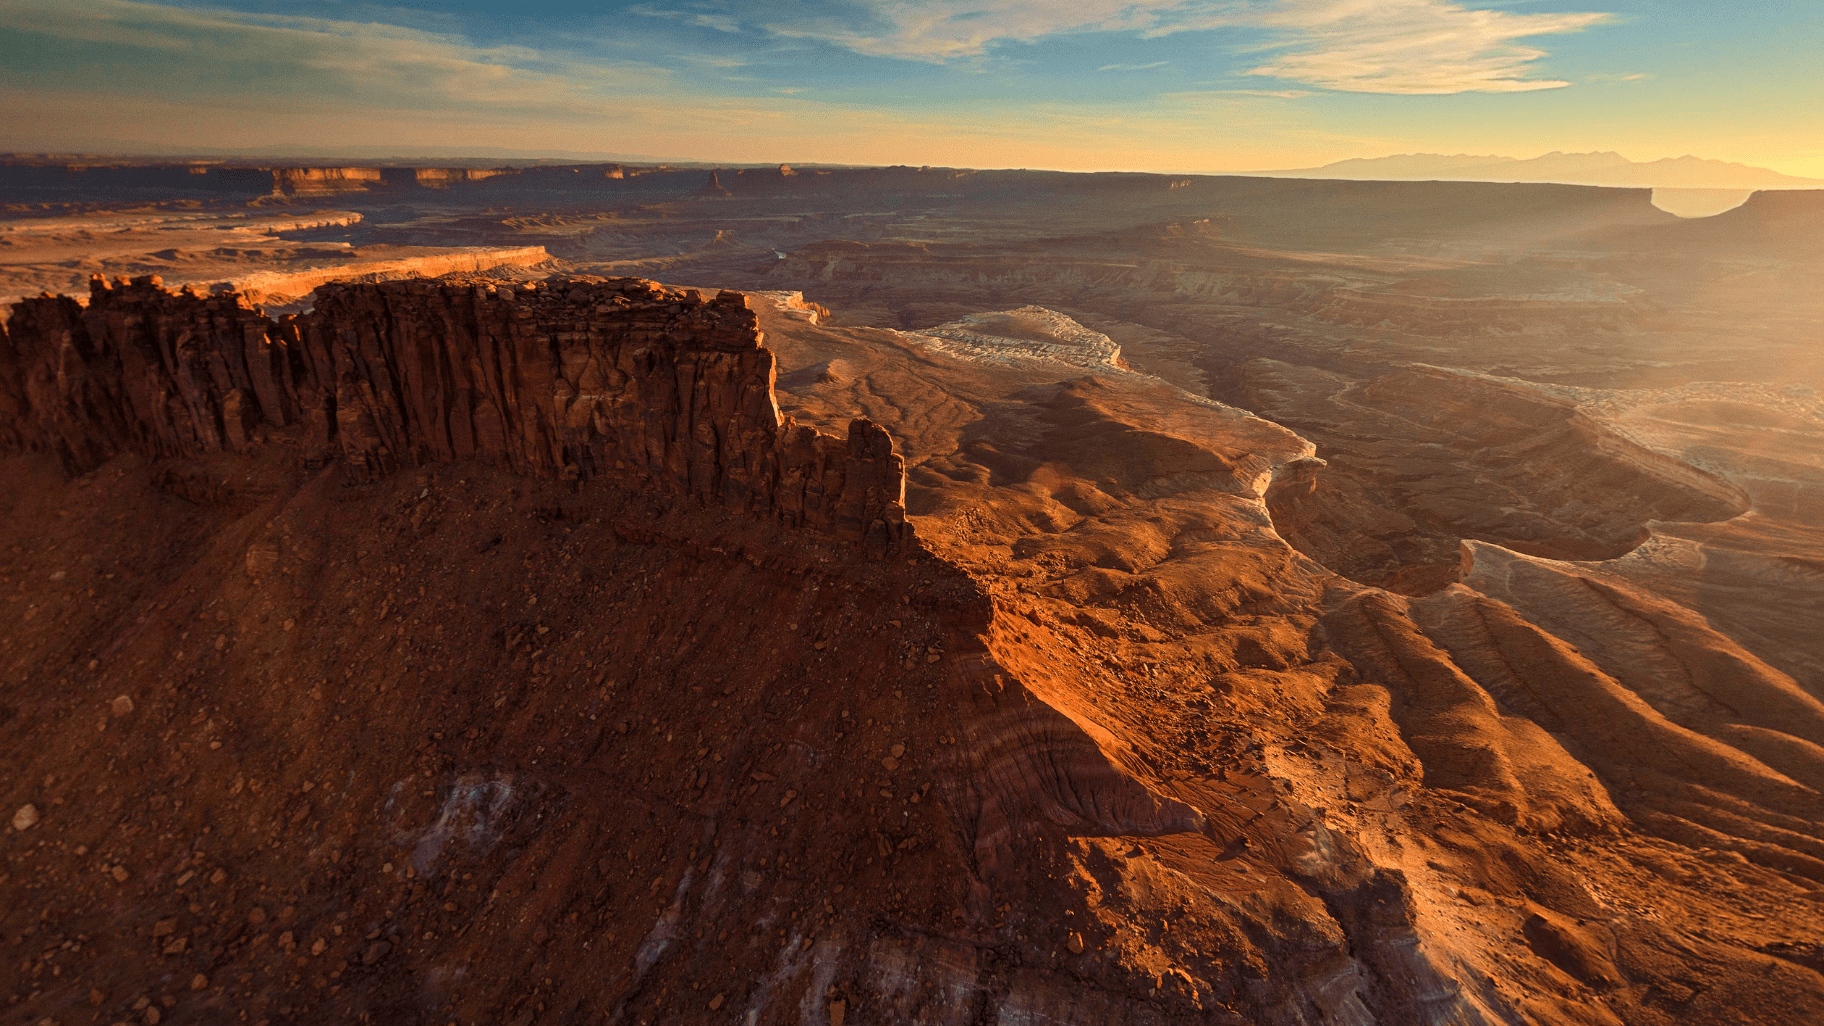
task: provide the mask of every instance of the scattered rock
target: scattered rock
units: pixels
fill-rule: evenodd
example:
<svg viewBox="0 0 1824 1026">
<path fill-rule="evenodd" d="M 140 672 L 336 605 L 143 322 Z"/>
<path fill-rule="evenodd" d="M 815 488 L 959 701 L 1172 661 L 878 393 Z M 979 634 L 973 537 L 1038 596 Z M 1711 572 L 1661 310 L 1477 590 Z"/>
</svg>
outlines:
<svg viewBox="0 0 1824 1026">
<path fill-rule="evenodd" d="M 173 918 L 158 920 L 153 927 L 152 932 L 152 938 L 158 938 L 170 935 L 175 933 L 177 920 Z"/>
<path fill-rule="evenodd" d="M 115 718 L 124 717 L 132 713 L 136 707 L 130 696 L 124 694 L 115 698 L 110 704 L 110 712 Z"/>
<path fill-rule="evenodd" d="M 392 951 L 392 945 L 385 941 L 378 941 L 366 947 L 361 956 L 361 964 L 370 966 L 378 963 L 386 957 Z"/>
<path fill-rule="evenodd" d="M 327 949 L 328 945 L 326 939 L 319 937 L 311 944 L 310 953 L 314 956 L 319 956 Z"/>
<path fill-rule="evenodd" d="M 279 547 L 275 544 L 268 542 L 255 544 L 248 549 L 245 559 L 246 570 L 250 577 L 258 578 L 270 573 L 276 569 L 280 556 Z"/>
<path fill-rule="evenodd" d="M 721 1008 L 725 1000 L 725 994 L 719 993 L 712 998 L 708 1004 L 709 1010 L 714 1011 Z"/>
<path fill-rule="evenodd" d="M 830 1002 L 829 1009 L 829 1016 L 830 1026 L 843 1026 L 846 1019 L 846 1001 L 839 999 Z"/>
<path fill-rule="evenodd" d="M 116 865 L 111 868 L 110 873 L 117 882 L 124 883 L 130 879 L 130 872 L 122 865 Z"/>
<path fill-rule="evenodd" d="M 1073 931 L 1068 935 L 1066 946 L 1071 954 L 1082 954 L 1085 950 L 1085 941 L 1080 933 Z"/>
<path fill-rule="evenodd" d="M 190 988 L 198 991 L 206 989 L 209 985 L 208 977 L 200 973 L 192 977 Z"/>
<path fill-rule="evenodd" d="M 18 809 L 12 819 L 12 825 L 14 830 L 22 832 L 35 826 L 40 820 L 39 813 L 33 804 L 28 803 Z"/>
</svg>

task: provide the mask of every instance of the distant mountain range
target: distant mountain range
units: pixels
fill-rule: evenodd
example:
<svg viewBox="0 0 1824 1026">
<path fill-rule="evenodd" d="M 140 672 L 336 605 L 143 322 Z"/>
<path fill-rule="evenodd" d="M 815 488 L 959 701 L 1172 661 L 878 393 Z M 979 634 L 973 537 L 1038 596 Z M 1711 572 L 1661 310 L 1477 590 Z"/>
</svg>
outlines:
<svg viewBox="0 0 1824 1026">
<path fill-rule="evenodd" d="M 1413 154 L 1343 160 L 1315 168 L 1251 172 L 1261 176 L 1389 181 L 1438 180 L 1558 183 L 1621 187 L 1745 190 L 1824 187 L 1824 180 L 1800 178 L 1762 168 L 1690 156 L 1635 163 L 1616 152 L 1565 153 L 1556 151 L 1531 159 L 1496 156 Z"/>
</svg>

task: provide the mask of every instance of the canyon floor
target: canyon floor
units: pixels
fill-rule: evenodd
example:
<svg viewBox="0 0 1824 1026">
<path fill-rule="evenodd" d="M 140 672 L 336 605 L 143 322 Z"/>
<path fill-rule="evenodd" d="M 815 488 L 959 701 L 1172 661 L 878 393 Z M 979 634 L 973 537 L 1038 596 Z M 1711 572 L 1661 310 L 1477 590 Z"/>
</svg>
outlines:
<svg viewBox="0 0 1824 1026">
<path fill-rule="evenodd" d="M 1677 220 L 1633 190 L 1439 183 L 1350 183 L 897 169 L 846 172 L 542 170 L 432 190 L 376 183 L 325 196 L 132 196 L 22 189 L 2 222 L 8 290 L 73 292 L 92 269 L 260 293 L 276 312 L 310 309 L 317 276 L 366 260 L 356 279 L 457 272 L 441 283 L 375 288 L 386 313 L 320 335 L 348 347 L 329 420 L 351 446 L 350 395 L 427 402 L 402 365 L 408 322 L 476 335 L 465 295 L 608 295 L 622 275 L 745 295 L 771 357 L 778 413 L 856 447 L 855 417 L 883 427 L 904 467 L 904 545 L 856 544 L 607 464 L 527 466 L 494 452 L 329 459 L 292 402 L 232 425 L 192 329 L 161 334 L 172 410 L 214 395 L 215 443 L 133 429 L 135 377 L 101 384 L 101 314 L 80 342 L 14 310 L 0 388 L 0 582 L 9 626 L 0 636 L 1 1022 L 719 1023 L 1814 1024 L 1824 1010 L 1824 389 L 1818 193 L 1762 194 L 1716 218 Z M 587 399 L 649 421 L 653 393 L 597 380 L 566 357 L 588 331 L 548 332 L 552 404 Z M 202 303 L 138 287 L 151 311 Z M 107 314 L 124 339 L 152 316 Z"/>
</svg>

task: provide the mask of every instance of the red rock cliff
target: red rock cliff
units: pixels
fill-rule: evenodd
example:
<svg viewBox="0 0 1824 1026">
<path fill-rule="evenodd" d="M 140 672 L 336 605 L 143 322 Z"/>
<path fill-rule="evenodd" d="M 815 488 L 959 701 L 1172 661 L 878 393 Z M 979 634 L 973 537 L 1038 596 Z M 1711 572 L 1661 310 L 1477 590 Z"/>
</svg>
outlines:
<svg viewBox="0 0 1824 1026">
<path fill-rule="evenodd" d="M 87 308 L 65 296 L 19 302 L 0 341 L 0 447 L 52 450 L 74 471 L 123 451 L 179 457 L 240 449 L 264 430 L 292 430 L 312 462 L 340 462 L 350 478 L 364 481 L 402 466 L 463 459 L 503 464 L 523 473 L 587 478 L 599 475 L 822 531 L 882 553 L 911 543 L 903 512 L 904 468 L 886 431 L 864 418 L 853 421 L 843 440 L 781 418 L 773 394 L 775 363 L 744 295 L 726 291 L 706 303 L 698 293 L 635 279 L 574 278 L 523 284 L 472 278 L 322 286 L 313 312 L 275 322 L 234 293 L 212 296 L 166 290 L 155 277 L 125 283 L 94 280 Z"/>
</svg>

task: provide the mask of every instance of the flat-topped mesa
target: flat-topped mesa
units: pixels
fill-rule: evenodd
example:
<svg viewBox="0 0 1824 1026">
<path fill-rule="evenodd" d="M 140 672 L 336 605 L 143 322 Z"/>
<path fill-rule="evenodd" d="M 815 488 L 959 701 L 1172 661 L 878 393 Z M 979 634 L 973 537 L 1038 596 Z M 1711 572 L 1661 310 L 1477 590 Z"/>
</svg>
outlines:
<svg viewBox="0 0 1824 1026">
<path fill-rule="evenodd" d="M 90 301 L 86 307 L 69 297 L 45 295 L 16 303 L 0 344 L 0 447 L 54 451 L 70 471 L 86 469 L 122 450 L 155 455 L 194 455 L 242 447 L 263 413 L 257 399 L 266 400 L 267 422 L 277 427 L 298 420 L 283 410 L 273 381 L 284 373 L 285 349 L 269 344 L 273 322 L 232 294 L 207 296 L 166 291 L 155 275 L 131 281 L 92 278 Z"/>
<path fill-rule="evenodd" d="M 470 277 L 321 286 L 311 312 L 274 321 L 233 293 L 172 292 L 151 276 L 126 282 L 93 281 L 89 305 L 50 295 L 18 303 L 0 342 L 0 446 L 54 451 L 75 471 L 122 451 L 184 457 L 242 449 L 263 430 L 294 429 L 311 463 L 339 462 L 354 481 L 425 462 L 475 460 L 503 465 L 521 473 L 610 478 L 812 528 L 883 554 L 912 544 L 903 509 L 904 466 L 885 430 L 862 418 L 851 422 L 846 440 L 781 418 L 774 396 L 775 362 L 744 294 L 723 291 L 713 299 L 639 279 L 559 278 L 529 283 Z"/>
</svg>

